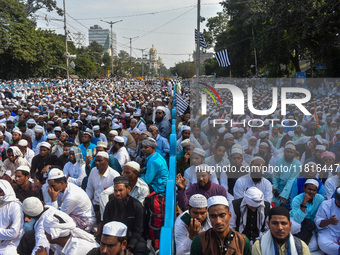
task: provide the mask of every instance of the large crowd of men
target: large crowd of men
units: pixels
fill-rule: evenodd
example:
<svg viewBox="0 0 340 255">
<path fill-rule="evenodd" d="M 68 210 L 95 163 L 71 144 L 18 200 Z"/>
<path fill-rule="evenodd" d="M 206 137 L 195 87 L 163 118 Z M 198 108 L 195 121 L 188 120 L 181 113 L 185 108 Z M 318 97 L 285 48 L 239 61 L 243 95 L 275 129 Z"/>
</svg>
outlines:
<svg viewBox="0 0 340 255">
<path fill-rule="evenodd" d="M 44 83 L 37 86 L 34 81 L 9 82 L 0 95 L 0 254 L 56 254 L 60 255 L 87 254 L 149 254 L 160 246 L 147 229 L 152 218 L 163 212 L 148 214 L 145 201 L 157 195 L 165 196 L 169 174 L 169 161 L 173 86 L 172 82 L 140 83 L 124 83 L 107 80 L 83 80 L 66 84 Z M 191 99 L 192 112 L 188 110 L 177 119 L 177 177 L 177 217 L 174 228 L 175 254 L 308 254 L 312 253 L 338 254 L 340 247 L 340 128 L 339 87 L 332 86 L 325 94 L 313 95 L 311 100 L 304 105 L 311 115 L 303 115 L 295 105 L 288 105 L 286 116 L 281 114 L 280 107 L 270 116 L 255 116 L 247 107 L 243 116 L 233 114 L 231 93 L 219 91 L 224 105 L 207 104 L 207 115 L 194 114 L 200 107 Z M 254 109 L 269 109 L 272 105 L 270 88 L 254 86 Z M 190 101 L 190 87 L 184 80 L 178 88 L 183 101 Z M 252 126 L 246 125 L 252 119 Z"/>
</svg>

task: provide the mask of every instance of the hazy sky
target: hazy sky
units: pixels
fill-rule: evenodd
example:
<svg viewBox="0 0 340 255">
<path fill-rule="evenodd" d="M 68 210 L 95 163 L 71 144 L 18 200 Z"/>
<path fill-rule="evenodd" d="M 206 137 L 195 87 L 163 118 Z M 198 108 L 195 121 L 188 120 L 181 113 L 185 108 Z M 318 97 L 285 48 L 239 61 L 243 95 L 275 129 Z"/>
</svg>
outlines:
<svg viewBox="0 0 340 255">
<path fill-rule="evenodd" d="M 88 28 L 96 24 L 104 28 L 110 28 L 110 25 L 101 21 L 101 19 L 108 21 L 117 21 L 122 19 L 123 21 L 113 25 L 113 30 L 117 36 L 117 51 L 123 50 L 129 52 L 129 40 L 123 37 L 139 37 L 131 41 L 133 49 L 132 54 L 133 57 L 141 57 L 141 49 L 147 48 L 147 52 L 154 45 L 162 59 L 166 67 L 170 67 L 183 60 L 192 60 L 192 54 L 195 47 L 194 36 L 194 30 L 197 25 L 197 0 L 174 0 L 170 1 L 158 0 L 87 0 L 66 0 L 66 5 L 67 19 L 68 29 L 71 33 L 72 37 L 76 38 L 75 34 L 81 32 L 84 36 L 84 46 L 88 45 Z M 53 12 L 49 13 L 43 10 L 36 12 L 38 16 L 38 26 L 42 28 L 48 28 L 63 34 L 63 27 L 62 18 Z M 201 0 L 201 16 L 207 18 L 215 16 L 222 8 L 218 0 Z M 63 6 L 63 0 L 57 0 L 57 4 L 61 9 Z M 201 25 L 201 32 L 205 25 L 205 21 Z M 49 22 L 44 21 L 46 14 Z"/>
</svg>

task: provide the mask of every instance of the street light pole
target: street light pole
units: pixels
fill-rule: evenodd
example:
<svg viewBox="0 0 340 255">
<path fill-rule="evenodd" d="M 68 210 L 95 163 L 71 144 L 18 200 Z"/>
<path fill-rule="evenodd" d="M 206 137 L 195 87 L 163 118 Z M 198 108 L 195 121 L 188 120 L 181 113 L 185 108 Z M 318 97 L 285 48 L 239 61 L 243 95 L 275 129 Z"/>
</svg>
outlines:
<svg viewBox="0 0 340 255">
<path fill-rule="evenodd" d="M 111 41 L 110 39 L 111 45 L 110 44 L 111 52 L 111 77 L 113 77 L 114 73 L 114 60 L 113 43 L 113 32 L 112 25 L 119 22 L 123 21 L 124 20 L 115 21 L 117 22 L 110 21 L 110 22 L 102 20 L 100 21 L 110 24 L 111 34 Z"/>
<path fill-rule="evenodd" d="M 135 36 L 137 37 L 122 37 L 128 39 L 129 39 L 130 43 L 130 80 L 132 77 L 132 39 L 135 39 L 139 37 L 140 36 Z"/>
<path fill-rule="evenodd" d="M 69 61 L 68 52 L 67 37 L 67 33 L 66 16 L 66 11 L 65 0 L 63 0 L 64 17 L 64 22 L 65 38 L 65 47 L 66 55 L 65 53 L 66 57 L 66 63 L 67 79 L 67 84 L 69 81 Z"/>
<path fill-rule="evenodd" d="M 201 23 L 200 10 L 201 6 L 200 5 L 201 0 L 198 0 L 197 7 L 197 25 L 196 50 L 196 101 L 195 99 L 196 103 L 195 104 L 198 109 L 199 105 L 198 107 L 199 100 L 199 84 L 200 66 L 200 21 Z"/>
<path fill-rule="evenodd" d="M 143 66 L 143 61 L 144 53 L 143 55 L 144 50 L 148 49 L 146 48 L 142 49 L 138 49 L 142 51 L 142 78 L 144 73 Z"/>
</svg>

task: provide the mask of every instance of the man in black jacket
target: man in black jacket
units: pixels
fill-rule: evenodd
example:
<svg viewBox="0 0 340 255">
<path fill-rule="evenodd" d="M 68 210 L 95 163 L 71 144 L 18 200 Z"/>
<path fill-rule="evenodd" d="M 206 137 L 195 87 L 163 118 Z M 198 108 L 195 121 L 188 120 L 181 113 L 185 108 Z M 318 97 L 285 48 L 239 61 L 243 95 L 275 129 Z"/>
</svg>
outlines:
<svg viewBox="0 0 340 255">
<path fill-rule="evenodd" d="M 128 195 L 132 188 L 130 188 L 128 178 L 123 176 L 119 176 L 114 179 L 114 194 L 110 195 L 110 200 L 106 205 L 103 217 L 103 224 L 113 221 L 118 221 L 124 223 L 128 227 L 127 238 L 128 243 L 127 246 L 127 250 L 131 251 L 134 255 L 141 254 L 148 254 L 145 239 L 142 237 L 144 222 L 143 218 L 144 214 L 144 209 L 141 203 L 136 199 Z"/>
</svg>

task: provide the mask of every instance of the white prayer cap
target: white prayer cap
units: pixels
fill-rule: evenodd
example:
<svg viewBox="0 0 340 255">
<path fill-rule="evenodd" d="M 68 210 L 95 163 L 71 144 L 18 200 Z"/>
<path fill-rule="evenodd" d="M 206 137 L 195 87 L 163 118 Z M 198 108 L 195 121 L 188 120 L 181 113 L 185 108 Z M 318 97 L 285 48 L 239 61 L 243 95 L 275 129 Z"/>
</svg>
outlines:
<svg viewBox="0 0 340 255">
<path fill-rule="evenodd" d="M 159 110 L 163 111 L 165 114 L 165 107 L 162 106 L 158 106 L 156 109 L 156 111 Z"/>
<path fill-rule="evenodd" d="M 208 210 L 211 206 L 220 205 L 224 205 L 229 207 L 229 204 L 227 198 L 223 196 L 213 196 L 208 199 L 207 204 Z"/>
<path fill-rule="evenodd" d="M 190 139 L 186 139 L 182 141 L 181 144 L 183 148 L 189 145 L 190 145 L 191 142 Z"/>
<path fill-rule="evenodd" d="M 51 148 L 51 144 L 47 142 L 42 142 L 40 145 L 40 147 L 45 147 L 49 149 Z"/>
<path fill-rule="evenodd" d="M 30 173 L 30 168 L 27 166 L 22 165 L 20 166 L 15 170 L 18 171 L 24 171 Z"/>
<path fill-rule="evenodd" d="M 140 170 L 140 166 L 137 162 L 133 161 L 131 161 L 127 163 L 124 165 L 125 166 L 123 167 L 128 166 L 134 169 L 139 172 Z"/>
<path fill-rule="evenodd" d="M 95 131 L 100 130 L 100 126 L 99 125 L 95 125 L 94 127 L 93 125 L 93 131 Z"/>
<path fill-rule="evenodd" d="M 52 180 L 62 178 L 60 177 L 65 177 L 65 176 L 62 170 L 61 170 L 57 168 L 53 168 L 49 171 L 48 176 L 48 180 Z"/>
<path fill-rule="evenodd" d="M 4 135 L 0 130 L 0 136 L 3 136 Z"/>
<path fill-rule="evenodd" d="M 121 129 L 120 125 L 116 124 L 113 124 L 112 127 L 113 130 L 120 129 Z"/>
<path fill-rule="evenodd" d="M 220 127 L 222 128 L 218 129 L 218 133 L 221 134 L 223 134 L 225 132 L 226 128 L 224 127 Z"/>
<path fill-rule="evenodd" d="M 55 134 L 48 134 L 47 139 L 49 140 L 56 139 L 57 138 Z"/>
<path fill-rule="evenodd" d="M 259 146 L 262 146 L 269 147 L 267 143 L 265 142 L 261 142 Z"/>
<path fill-rule="evenodd" d="M 261 131 L 259 134 L 259 135 L 261 138 L 265 138 L 267 134 L 267 132 L 265 131 Z"/>
<path fill-rule="evenodd" d="M 105 158 L 109 159 L 109 154 L 106 152 L 101 151 L 97 153 L 96 157 L 100 156 Z"/>
<path fill-rule="evenodd" d="M 317 180 L 313 179 L 309 179 L 305 182 L 304 186 L 308 184 L 312 184 L 316 186 L 318 189 L 319 185 L 319 182 Z"/>
<path fill-rule="evenodd" d="M 234 138 L 234 136 L 232 134 L 228 133 L 227 132 L 224 136 L 224 139 Z"/>
<path fill-rule="evenodd" d="M 239 128 L 238 127 L 234 127 L 230 129 L 231 134 L 232 133 L 235 133 L 239 131 Z"/>
<path fill-rule="evenodd" d="M 118 136 L 118 132 L 116 130 L 112 130 L 108 133 L 112 135 Z"/>
<path fill-rule="evenodd" d="M 256 156 L 252 158 L 251 163 L 256 160 L 261 160 L 265 162 L 265 161 L 262 157 L 258 156 Z"/>
<path fill-rule="evenodd" d="M 43 133 L 44 131 L 42 127 L 40 126 L 36 126 L 34 130 L 35 132 L 39 133 Z"/>
<path fill-rule="evenodd" d="M 256 187 L 249 187 L 244 193 L 244 202 L 248 205 L 254 207 L 264 206 L 264 197 L 263 192 Z"/>
<path fill-rule="evenodd" d="M 61 130 L 62 132 L 61 127 L 58 126 L 54 128 L 54 132 L 59 132 L 57 131 L 61 132 Z"/>
<path fill-rule="evenodd" d="M 287 144 L 286 146 L 285 144 L 285 149 L 291 149 L 296 150 L 295 146 L 291 144 Z"/>
<path fill-rule="evenodd" d="M 195 153 L 203 157 L 205 157 L 205 151 L 203 149 L 199 148 L 195 148 L 193 151 L 193 153 Z"/>
<path fill-rule="evenodd" d="M 16 128 L 14 128 L 12 132 L 14 133 L 18 133 L 21 137 L 22 135 L 22 131 L 21 133 L 20 129 Z"/>
<path fill-rule="evenodd" d="M 126 113 L 125 116 L 126 117 L 130 117 L 132 115 L 130 113 Z"/>
<path fill-rule="evenodd" d="M 326 147 L 322 145 L 317 145 L 316 148 L 316 150 L 326 150 Z"/>
<path fill-rule="evenodd" d="M 93 116 L 91 117 L 91 121 L 96 121 L 97 119 L 97 117 Z"/>
<path fill-rule="evenodd" d="M 314 162 L 310 161 L 311 162 L 306 163 L 306 165 L 313 165 L 317 166 L 318 165 Z"/>
<path fill-rule="evenodd" d="M 115 136 L 114 139 L 114 141 L 120 143 L 124 143 L 124 138 L 121 136 Z"/>
<path fill-rule="evenodd" d="M 238 153 L 242 155 L 244 154 L 243 149 L 242 148 L 237 146 L 233 146 L 231 150 L 230 156 L 231 155 L 232 155 L 236 153 Z"/>
<path fill-rule="evenodd" d="M 142 115 L 138 112 L 137 112 L 132 115 L 135 117 L 140 117 Z"/>
<path fill-rule="evenodd" d="M 340 135 L 340 131 L 339 129 L 336 133 L 336 135 Z"/>
<path fill-rule="evenodd" d="M 66 119 L 62 119 L 61 122 L 63 124 L 68 122 L 68 120 Z"/>
<path fill-rule="evenodd" d="M 182 131 L 186 130 L 190 130 L 192 129 L 188 126 L 187 125 L 183 125 L 182 127 Z"/>
<path fill-rule="evenodd" d="M 288 134 L 290 137 L 294 137 L 294 132 L 293 131 L 289 131 Z"/>
<path fill-rule="evenodd" d="M 101 142 L 97 142 L 97 147 L 101 147 L 106 148 L 108 147 L 108 143 L 106 142 L 99 141 Z"/>
<path fill-rule="evenodd" d="M 25 146 L 23 147 L 28 146 L 28 144 L 27 140 L 22 139 L 18 142 L 18 146 Z"/>
<path fill-rule="evenodd" d="M 25 214 L 31 217 L 35 217 L 39 215 L 43 212 L 44 208 L 42 203 L 37 197 L 33 197 L 33 196 L 25 199 L 22 204 L 22 209 Z"/>
<path fill-rule="evenodd" d="M 251 140 L 253 139 L 256 140 L 258 139 L 254 136 L 252 136 L 248 139 Z"/>
<path fill-rule="evenodd" d="M 75 127 L 79 127 L 77 123 L 74 123 L 70 126 Z"/>
<path fill-rule="evenodd" d="M 189 200 L 189 206 L 196 208 L 203 208 L 207 207 L 207 201 L 206 197 L 200 194 L 195 194 L 191 196 Z"/>
<path fill-rule="evenodd" d="M 105 235 L 119 237 L 126 237 L 127 233 L 127 226 L 121 222 L 113 221 L 105 224 L 103 228 L 103 234 Z"/>
</svg>

